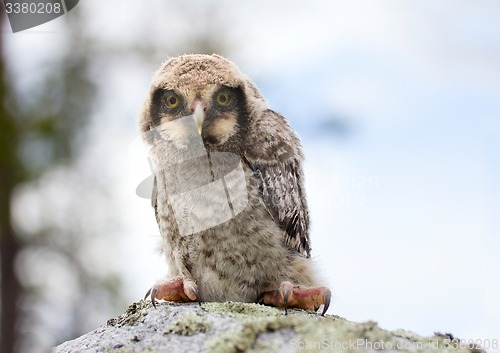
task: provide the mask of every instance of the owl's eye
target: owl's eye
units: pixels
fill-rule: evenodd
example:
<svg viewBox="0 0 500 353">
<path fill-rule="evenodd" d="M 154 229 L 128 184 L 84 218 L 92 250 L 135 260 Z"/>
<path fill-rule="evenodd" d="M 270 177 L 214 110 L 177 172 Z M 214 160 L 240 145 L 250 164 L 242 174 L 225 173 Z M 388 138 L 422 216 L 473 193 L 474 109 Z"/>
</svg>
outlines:
<svg viewBox="0 0 500 353">
<path fill-rule="evenodd" d="M 180 101 L 180 100 L 177 95 L 171 94 L 166 99 L 166 103 L 169 108 L 175 108 L 179 105 Z"/>
<path fill-rule="evenodd" d="M 223 106 L 227 106 L 231 102 L 231 98 L 229 94 L 226 92 L 220 92 L 216 94 L 215 100 L 218 105 Z"/>
</svg>

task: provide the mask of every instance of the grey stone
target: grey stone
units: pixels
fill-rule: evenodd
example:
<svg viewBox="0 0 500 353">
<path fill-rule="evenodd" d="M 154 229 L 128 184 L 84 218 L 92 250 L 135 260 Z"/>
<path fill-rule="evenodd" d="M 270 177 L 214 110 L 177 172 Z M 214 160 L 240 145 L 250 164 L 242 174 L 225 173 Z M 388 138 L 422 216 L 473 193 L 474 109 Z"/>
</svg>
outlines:
<svg viewBox="0 0 500 353">
<path fill-rule="evenodd" d="M 479 347 L 467 345 L 450 334 L 437 333 L 431 337 L 421 337 L 406 330 L 389 331 L 381 329 L 375 322 L 355 323 L 337 316 L 329 315 L 323 317 L 318 314 L 297 310 L 289 310 L 287 316 L 282 309 L 249 303 L 204 303 L 201 307 L 196 303 L 175 303 L 165 302 L 158 305 L 156 309 L 147 301 L 140 301 L 129 306 L 127 312 L 95 330 L 76 339 L 64 343 L 55 348 L 56 353 L 97 352 L 112 353 L 211 352 L 223 353 L 228 352 L 294 352 L 298 351 L 361 352 L 484 352 Z"/>
</svg>

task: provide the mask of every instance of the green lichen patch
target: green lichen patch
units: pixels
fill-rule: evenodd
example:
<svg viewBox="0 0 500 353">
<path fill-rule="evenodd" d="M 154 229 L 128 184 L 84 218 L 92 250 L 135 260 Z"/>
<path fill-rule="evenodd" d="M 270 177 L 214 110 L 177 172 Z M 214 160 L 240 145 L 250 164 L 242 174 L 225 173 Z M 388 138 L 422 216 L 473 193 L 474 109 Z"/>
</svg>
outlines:
<svg viewBox="0 0 500 353">
<path fill-rule="evenodd" d="M 234 353 L 239 351 L 243 351 L 252 345 L 254 341 L 246 337 L 242 336 L 241 331 L 237 330 L 233 330 L 231 331 L 227 331 L 211 339 L 205 344 L 204 351 L 207 353 L 215 352 L 222 353 Z"/>
<path fill-rule="evenodd" d="M 321 325 L 326 326 L 341 322 L 345 322 L 345 320 L 337 316 L 329 316 L 323 317 L 315 313 L 309 313 L 297 310 L 290 310 L 287 316 L 283 309 L 251 303 L 243 303 L 228 302 L 224 303 L 206 303 L 202 306 L 208 313 L 221 314 L 232 317 L 242 324 L 241 329 L 236 331 L 226 332 L 209 340 L 203 349 L 207 352 L 238 352 L 242 351 L 273 352 L 278 351 L 280 346 L 289 342 L 274 342 L 272 345 L 258 341 L 259 334 L 285 329 L 290 329 L 294 332 L 307 336 L 310 332 L 314 332 L 316 327 Z"/>
<path fill-rule="evenodd" d="M 121 327 L 126 325 L 131 326 L 137 325 L 138 323 L 142 322 L 143 318 L 147 315 L 147 310 L 151 307 L 151 303 L 147 301 L 141 300 L 141 301 L 133 303 L 129 306 L 126 312 L 116 318 L 111 319 L 107 321 L 107 326 Z"/>
<path fill-rule="evenodd" d="M 267 332 L 273 332 L 281 329 L 292 328 L 302 319 L 296 315 L 295 317 L 282 315 L 278 316 L 253 317 L 249 316 L 247 320 L 244 320 L 240 330 L 234 330 L 215 337 L 208 341 L 204 348 L 205 352 L 218 352 L 229 353 L 252 350 L 270 352 L 277 351 L 281 343 L 275 342 L 271 345 L 266 345 L 264 350 L 259 349 L 263 345 L 257 342 L 259 334 Z"/>
<path fill-rule="evenodd" d="M 367 342 L 371 342 L 380 338 L 372 332 L 377 327 L 376 323 L 370 322 L 366 324 L 356 324 L 343 320 L 312 320 L 305 318 L 301 318 L 307 320 L 302 320 L 295 325 L 295 330 L 299 336 L 295 341 L 288 342 L 293 350 L 302 349 L 308 351 L 354 352 L 363 351 L 367 348 L 361 344 Z M 389 337 L 384 334 L 383 338 Z"/>
<path fill-rule="evenodd" d="M 242 330 L 233 330 L 225 332 L 209 340 L 203 348 L 203 351 L 207 353 L 230 353 L 249 352 L 270 353 L 277 352 L 283 344 L 283 343 L 276 340 L 270 341 L 262 341 L 257 339 L 261 333 L 274 331 L 279 325 L 272 323 L 269 325 L 264 324 L 256 325 L 248 324 L 243 326 Z M 270 320 L 274 322 L 276 320 Z"/>
<path fill-rule="evenodd" d="M 208 332 L 211 328 L 211 323 L 203 316 L 197 313 L 187 313 L 182 315 L 178 320 L 164 330 L 164 334 L 168 334 L 172 333 L 187 336 L 191 336 L 195 334 L 200 333 Z"/>
<path fill-rule="evenodd" d="M 207 302 L 202 305 L 203 309 L 209 313 L 229 315 L 234 317 L 249 316 L 255 317 L 256 316 L 277 316 L 284 315 L 284 311 L 273 307 L 252 303 L 230 302 L 216 303 L 218 302 Z"/>
<path fill-rule="evenodd" d="M 285 310 L 280 308 L 253 303 L 227 302 L 222 303 L 203 303 L 203 309 L 208 312 L 214 314 L 221 314 L 237 318 L 241 318 L 247 316 L 255 317 L 258 316 L 285 316 Z M 315 313 L 310 313 L 302 310 L 288 309 L 288 317 L 298 313 L 302 315 L 307 313 L 314 316 L 319 316 Z"/>
</svg>

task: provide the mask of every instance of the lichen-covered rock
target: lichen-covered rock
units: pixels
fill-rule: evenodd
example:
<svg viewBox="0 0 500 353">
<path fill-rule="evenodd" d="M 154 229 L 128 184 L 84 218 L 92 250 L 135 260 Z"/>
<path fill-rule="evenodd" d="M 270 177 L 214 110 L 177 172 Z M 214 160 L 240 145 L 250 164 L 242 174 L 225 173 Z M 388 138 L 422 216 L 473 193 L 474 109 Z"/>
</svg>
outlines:
<svg viewBox="0 0 500 353">
<path fill-rule="evenodd" d="M 317 314 L 294 310 L 285 315 L 283 310 L 250 303 L 204 303 L 201 307 L 196 303 L 163 303 L 154 308 L 146 300 L 130 305 L 127 312 L 117 318 L 109 320 L 107 325 L 74 340 L 63 343 L 54 350 L 58 353 L 91 352 L 115 353 L 208 352 L 224 353 L 241 352 L 289 352 L 304 351 L 357 352 L 361 351 L 394 352 L 482 352 L 481 348 L 466 346 L 449 334 L 439 334 L 425 338 L 404 330 L 388 331 L 379 328 L 375 322 L 353 323 L 337 316 L 322 317 Z"/>
</svg>

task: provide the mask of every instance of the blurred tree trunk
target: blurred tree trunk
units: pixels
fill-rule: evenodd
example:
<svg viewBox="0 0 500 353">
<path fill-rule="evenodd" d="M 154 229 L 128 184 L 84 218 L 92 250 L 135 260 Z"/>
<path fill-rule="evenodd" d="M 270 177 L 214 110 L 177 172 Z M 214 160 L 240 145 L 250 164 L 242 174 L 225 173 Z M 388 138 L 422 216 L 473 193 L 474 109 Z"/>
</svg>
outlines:
<svg viewBox="0 0 500 353">
<path fill-rule="evenodd" d="M 69 44 L 52 57 L 43 73 L 30 72 L 25 75 L 39 75 L 40 83 L 16 91 L 17 78 L 7 70 L 13 59 L 5 50 L 7 40 L 15 40 L 15 34 L 1 34 L 0 39 L 0 260 L 1 266 L 0 349 L 2 353 L 46 352 L 52 340 L 67 340 L 69 334 L 78 335 L 87 329 L 86 322 L 94 320 L 96 307 L 105 312 L 111 310 L 113 304 L 120 301 L 120 280 L 112 269 L 102 268 L 97 271 L 88 264 L 94 251 L 102 242 L 96 242 L 95 238 L 105 238 L 107 233 L 103 225 L 112 224 L 111 217 L 114 207 L 106 207 L 105 191 L 99 186 L 100 174 L 99 165 L 87 166 L 88 176 L 78 172 L 77 162 L 87 147 L 87 130 L 94 110 L 99 108 L 97 88 L 89 68 L 94 55 L 91 38 L 87 37 L 81 12 L 76 11 L 65 17 L 64 32 Z M 58 192 L 67 196 L 67 207 L 55 217 L 51 205 L 57 198 L 57 193 L 52 192 L 50 197 L 32 204 L 20 201 L 19 195 L 26 191 L 35 197 L 40 197 L 45 187 L 49 189 L 57 182 Z M 78 278 L 62 302 L 67 306 L 60 311 L 58 305 L 56 286 L 64 288 L 66 278 Z M 104 220 L 87 227 L 89 204 L 101 206 L 108 211 L 98 214 Z M 43 217 L 35 229 L 25 231 L 21 225 L 32 222 L 29 207 L 36 210 L 41 203 Z M 26 275 L 37 270 L 50 277 L 51 283 Z M 17 204 L 28 212 L 15 213 L 12 204 Z M 53 313 L 53 318 L 47 318 L 46 311 Z M 56 327 L 49 322 L 63 322 Z M 57 179 L 57 175 L 65 175 L 63 180 Z"/>
<path fill-rule="evenodd" d="M 18 322 L 18 299 L 20 296 L 20 285 L 15 273 L 14 266 L 15 260 L 20 248 L 13 230 L 10 223 L 9 217 L 10 211 L 9 209 L 10 197 L 12 190 L 12 179 L 8 169 L 8 165 L 2 162 L 0 169 L 0 174 L 2 178 L 2 182 L 0 185 L 0 212 L 1 216 L 0 225 L 0 248 L 1 270 L 1 306 L 2 310 L 1 321 L 1 352 L 15 352 L 18 331 L 16 329 Z M 3 112 L 0 119 L 4 119 Z"/>
<path fill-rule="evenodd" d="M 18 302 L 21 292 L 20 285 L 14 269 L 16 257 L 20 250 L 20 246 L 11 222 L 10 202 L 12 193 L 19 175 L 19 164 L 16 160 L 17 131 L 15 121 L 5 108 L 6 86 L 4 74 L 3 47 L 3 34 L 0 38 L 0 250 L 1 274 L 1 353 L 16 352 L 16 344 L 18 337 L 18 332 L 19 307 Z M 2 28 L 2 22 L 5 16 L 0 16 L 0 28 Z"/>
</svg>

